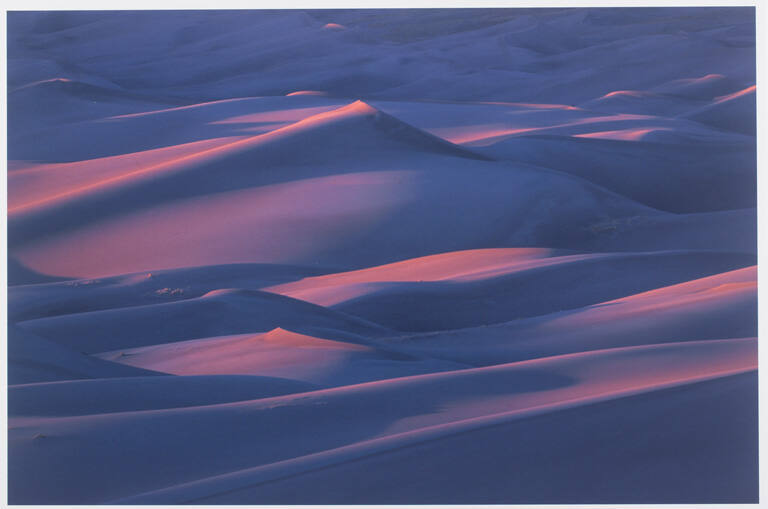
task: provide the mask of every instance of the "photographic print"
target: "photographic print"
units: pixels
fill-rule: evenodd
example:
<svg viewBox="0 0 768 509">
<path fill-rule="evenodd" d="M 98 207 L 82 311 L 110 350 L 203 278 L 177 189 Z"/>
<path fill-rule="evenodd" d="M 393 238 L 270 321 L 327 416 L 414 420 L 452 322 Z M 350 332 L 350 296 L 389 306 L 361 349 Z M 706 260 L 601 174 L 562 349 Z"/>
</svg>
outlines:
<svg viewBox="0 0 768 509">
<path fill-rule="evenodd" d="M 75 505 L 725 504 L 758 502 L 756 21 L 754 7 L 653 7 L 11 11 L 7 13 L 8 503 Z"/>
</svg>

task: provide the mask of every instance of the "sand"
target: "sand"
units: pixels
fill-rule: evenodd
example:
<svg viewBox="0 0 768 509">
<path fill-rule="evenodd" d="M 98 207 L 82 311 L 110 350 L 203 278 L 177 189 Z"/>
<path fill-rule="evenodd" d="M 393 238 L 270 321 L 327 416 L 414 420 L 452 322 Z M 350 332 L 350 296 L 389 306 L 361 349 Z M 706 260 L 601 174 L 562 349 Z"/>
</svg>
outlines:
<svg viewBox="0 0 768 509">
<path fill-rule="evenodd" d="M 757 502 L 757 316 L 755 76 L 754 9 L 727 8 L 16 12 L 8 12 L 8 300 L 9 502 L 13 504 L 159 504 L 246 505 L 327 504 L 729 504 Z"/>
</svg>

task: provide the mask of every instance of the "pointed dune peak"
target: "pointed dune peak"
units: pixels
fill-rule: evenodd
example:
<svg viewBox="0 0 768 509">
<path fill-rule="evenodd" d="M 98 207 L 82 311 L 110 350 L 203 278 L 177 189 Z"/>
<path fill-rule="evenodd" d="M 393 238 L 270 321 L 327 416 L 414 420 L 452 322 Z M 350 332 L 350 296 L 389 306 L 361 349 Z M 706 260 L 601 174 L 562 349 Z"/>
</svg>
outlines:
<svg viewBox="0 0 768 509">
<path fill-rule="evenodd" d="M 345 152 L 350 144 L 367 149 L 362 153 L 383 148 L 390 150 L 396 146 L 402 149 L 406 146 L 411 150 L 482 160 L 491 159 L 454 144 L 411 125 L 361 100 L 356 100 L 348 105 L 312 116 L 284 128 L 274 131 L 267 136 L 275 138 L 286 138 L 300 134 L 313 137 L 309 142 L 317 146 L 322 145 L 325 150 L 333 150 L 341 139 Z"/>
<path fill-rule="evenodd" d="M 376 108 L 361 100 L 357 100 L 349 104 L 330 111 L 319 113 L 306 118 L 283 129 L 289 130 L 294 126 L 319 126 L 345 120 L 379 117 L 385 114 Z M 405 123 L 391 117 L 393 121 Z"/>
<path fill-rule="evenodd" d="M 381 113 L 376 108 L 361 100 L 357 100 L 352 103 L 342 108 L 343 109 L 347 109 L 358 112 L 362 114 L 372 114 Z"/>
<path fill-rule="evenodd" d="M 291 331 L 281 327 L 277 327 L 266 333 L 260 338 L 262 341 L 270 343 L 276 343 L 295 346 L 305 346 L 312 345 L 316 338 L 303 334 Z"/>
<path fill-rule="evenodd" d="M 278 327 L 264 334 L 260 339 L 262 342 L 276 344 L 286 347 L 303 348 L 326 349 L 335 349 L 361 351 L 368 351 L 372 349 L 366 346 L 347 342 L 320 338 L 296 332 L 280 327 Z"/>
<path fill-rule="evenodd" d="M 347 105 L 327 112 L 320 113 L 299 121 L 297 124 L 329 122 L 339 119 L 358 117 L 363 117 L 381 114 L 381 112 L 374 107 L 360 100 L 357 100 Z"/>
<path fill-rule="evenodd" d="M 264 338 L 273 338 L 279 336 L 283 334 L 295 334 L 290 331 L 281 327 L 277 327 L 268 332 L 264 334 Z"/>
</svg>

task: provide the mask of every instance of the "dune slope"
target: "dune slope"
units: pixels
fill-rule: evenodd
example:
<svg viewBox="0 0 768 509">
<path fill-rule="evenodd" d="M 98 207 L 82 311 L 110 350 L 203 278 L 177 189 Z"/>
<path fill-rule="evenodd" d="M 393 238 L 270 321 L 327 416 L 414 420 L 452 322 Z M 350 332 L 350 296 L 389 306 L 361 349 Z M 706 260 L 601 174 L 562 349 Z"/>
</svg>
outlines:
<svg viewBox="0 0 768 509">
<path fill-rule="evenodd" d="M 70 503 L 95 503 L 109 501 L 186 482 L 307 455 L 369 439 L 394 435 L 472 418 L 502 413 L 514 418 L 529 410 L 570 406 L 574 402 L 600 401 L 668 386 L 754 370 L 756 361 L 754 340 L 724 340 L 611 350 L 491 367 L 404 378 L 246 402 L 164 410 L 68 417 L 17 417 L 9 438 L 11 452 L 19 456 L 9 473 L 14 490 L 9 497 L 39 503 L 54 500 Z M 54 489 L 41 490 L 39 485 L 53 469 L 63 481 Z M 215 422 L 228 422 L 227 433 L 210 434 Z M 119 441 L 108 448 L 102 445 L 116 433 L 132 439 Z M 78 468 L 60 469 L 54 459 L 65 457 Z M 183 450 L 186 462 L 178 463 L 176 455 Z M 193 448 L 185 447 L 191 440 L 203 445 Z M 247 440 L 255 434 L 265 439 L 259 441 Z M 93 486 L 95 479 L 110 479 Z M 471 396 L 482 394 L 487 397 L 477 399 Z"/>
</svg>

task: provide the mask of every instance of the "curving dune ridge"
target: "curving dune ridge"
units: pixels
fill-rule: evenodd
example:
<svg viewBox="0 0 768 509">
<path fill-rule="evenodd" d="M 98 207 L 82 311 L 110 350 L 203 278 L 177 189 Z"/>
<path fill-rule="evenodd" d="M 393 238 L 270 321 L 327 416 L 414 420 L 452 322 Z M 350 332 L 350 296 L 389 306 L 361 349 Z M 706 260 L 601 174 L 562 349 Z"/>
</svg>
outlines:
<svg viewBox="0 0 768 509">
<path fill-rule="evenodd" d="M 543 504 L 733 504 L 758 502 L 756 156 L 755 16 L 753 7 L 575 8 L 190 11 L 13 11 L 8 13 L 8 501 L 12 504 L 246 505 Z"/>
</svg>

